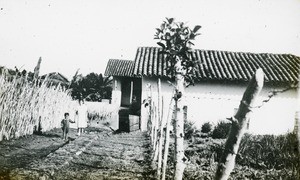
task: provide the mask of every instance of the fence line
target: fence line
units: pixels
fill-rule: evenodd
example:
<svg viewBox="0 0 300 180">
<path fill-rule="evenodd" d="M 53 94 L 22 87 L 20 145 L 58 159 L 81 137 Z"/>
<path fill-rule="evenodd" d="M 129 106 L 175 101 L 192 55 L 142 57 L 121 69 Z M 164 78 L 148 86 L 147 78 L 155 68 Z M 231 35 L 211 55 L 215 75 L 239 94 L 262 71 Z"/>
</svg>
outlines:
<svg viewBox="0 0 300 180">
<path fill-rule="evenodd" d="M 152 92 L 151 85 L 147 85 L 148 91 L 148 96 L 147 100 L 148 106 L 148 125 L 147 130 L 150 137 L 153 152 L 152 159 L 152 166 L 156 171 L 156 179 L 165 179 L 166 174 L 167 160 L 169 152 L 170 132 L 171 122 L 170 124 L 171 117 L 173 117 L 174 110 L 173 103 L 174 105 L 173 97 L 171 98 L 170 103 L 165 105 L 169 105 L 168 112 L 163 111 L 164 107 L 164 96 L 161 95 L 161 86 L 160 79 L 158 79 L 157 93 L 158 97 L 156 98 L 152 97 Z M 165 117 L 166 112 L 168 117 Z M 157 99 L 157 102 L 154 100 Z"/>
</svg>

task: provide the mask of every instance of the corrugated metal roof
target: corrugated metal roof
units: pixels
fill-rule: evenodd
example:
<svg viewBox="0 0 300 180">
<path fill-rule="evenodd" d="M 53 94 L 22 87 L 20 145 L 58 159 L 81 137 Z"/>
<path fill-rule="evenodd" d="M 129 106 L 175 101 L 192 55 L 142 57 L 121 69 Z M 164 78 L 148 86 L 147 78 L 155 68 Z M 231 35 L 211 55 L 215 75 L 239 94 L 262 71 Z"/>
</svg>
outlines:
<svg viewBox="0 0 300 180">
<path fill-rule="evenodd" d="M 290 83 L 297 82 L 300 66 L 300 57 L 289 54 L 279 54 L 234 52 L 210 50 L 200 50 L 196 49 L 191 55 L 193 60 L 199 62 L 194 72 L 195 80 L 218 80 L 241 81 L 249 81 L 254 73 L 259 67 L 262 68 L 265 74 L 265 82 L 279 82 Z M 138 47 L 133 70 L 133 76 L 149 76 L 170 77 L 166 71 L 166 67 L 170 66 L 170 62 L 167 62 L 164 56 L 160 53 L 163 49 L 156 47 Z"/>
<path fill-rule="evenodd" d="M 134 61 L 128 60 L 110 59 L 107 64 L 105 72 L 105 76 L 121 76 L 132 77 L 133 75 L 133 69 Z"/>
</svg>

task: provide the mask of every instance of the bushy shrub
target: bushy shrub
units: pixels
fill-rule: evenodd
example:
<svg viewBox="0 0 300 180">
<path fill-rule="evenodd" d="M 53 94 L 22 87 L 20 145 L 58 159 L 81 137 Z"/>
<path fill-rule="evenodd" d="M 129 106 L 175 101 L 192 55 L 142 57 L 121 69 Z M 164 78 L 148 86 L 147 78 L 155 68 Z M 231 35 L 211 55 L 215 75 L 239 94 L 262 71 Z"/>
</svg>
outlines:
<svg viewBox="0 0 300 180">
<path fill-rule="evenodd" d="M 190 139 L 196 130 L 196 127 L 194 126 L 194 122 L 193 122 L 186 120 L 184 122 L 184 135 L 185 139 Z"/>
<path fill-rule="evenodd" d="M 209 133 L 211 131 L 212 127 L 211 123 L 207 122 L 203 124 L 201 128 L 201 132 L 204 133 Z"/>
<path fill-rule="evenodd" d="M 222 139 L 227 138 L 231 127 L 231 123 L 230 123 L 223 121 L 219 121 L 221 122 L 217 122 L 219 123 L 217 124 L 212 132 L 212 138 L 215 139 Z"/>
</svg>

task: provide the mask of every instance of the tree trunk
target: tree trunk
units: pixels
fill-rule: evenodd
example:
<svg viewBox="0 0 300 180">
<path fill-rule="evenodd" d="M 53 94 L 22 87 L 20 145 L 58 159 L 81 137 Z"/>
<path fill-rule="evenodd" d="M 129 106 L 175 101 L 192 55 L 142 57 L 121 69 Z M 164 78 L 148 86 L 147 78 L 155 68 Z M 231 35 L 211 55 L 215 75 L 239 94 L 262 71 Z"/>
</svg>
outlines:
<svg viewBox="0 0 300 180">
<path fill-rule="evenodd" d="M 163 158 L 162 175 L 162 180 L 165 180 L 167 164 L 167 162 L 169 151 L 170 134 L 170 120 L 169 122 L 170 108 L 172 107 L 172 120 L 173 118 L 174 106 L 173 108 L 172 106 L 173 98 L 172 98 L 170 102 L 169 107 L 168 113 L 166 121 L 166 127 L 164 143 L 164 153 Z"/>
<path fill-rule="evenodd" d="M 258 69 L 255 74 L 252 78 L 244 94 L 239 107 L 238 111 L 232 119 L 232 124 L 228 139 L 225 144 L 225 148 L 222 155 L 220 162 L 219 162 L 215 177 L 216 180 L 226 180 L 229 176 L 234 167 L 235 163 L 235 158 L 238 151 L 239 145 L 247 125 L 247 121 L 249 120 L 251 113 L 251 107 L 253 107 L 256 99 L 258 96 L 263 86 L 264 76 L 262 69 Z"/>
<path fill-rule="evenodd" d="M 183 106 L 184 108 L 183 101 L 183 96 L 185 87 L 184 86 L 184 77 L 183 70 L 181 64 L 181 60 L 177 60 L 177 63 L 175 64 L 176 72 L 176 85 L 175 104 L 176 104 L 175 108 L 176 117 L 175 122 L 175 126 L 174 131 L 175 129 L 175 168 L 174 179 L 177 180 L 181 180 L 183 176 L 184 168 L 185 170 L 184 155 L 184 111 Z"/>
</svg>

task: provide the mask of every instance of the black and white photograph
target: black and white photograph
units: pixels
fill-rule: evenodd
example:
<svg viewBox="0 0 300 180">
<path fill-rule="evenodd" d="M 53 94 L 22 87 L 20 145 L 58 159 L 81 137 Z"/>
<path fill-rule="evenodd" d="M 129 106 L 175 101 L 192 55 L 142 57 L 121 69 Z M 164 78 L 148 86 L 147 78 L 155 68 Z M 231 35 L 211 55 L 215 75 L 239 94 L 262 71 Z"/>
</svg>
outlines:
<svg viewBox="0 0 300 180">
<path fill-rule="evenodd" d="M 300 0 L 135 0 L 0 0 L 0 180 L 157 180 L 300 180 Z"/>
</svg>

